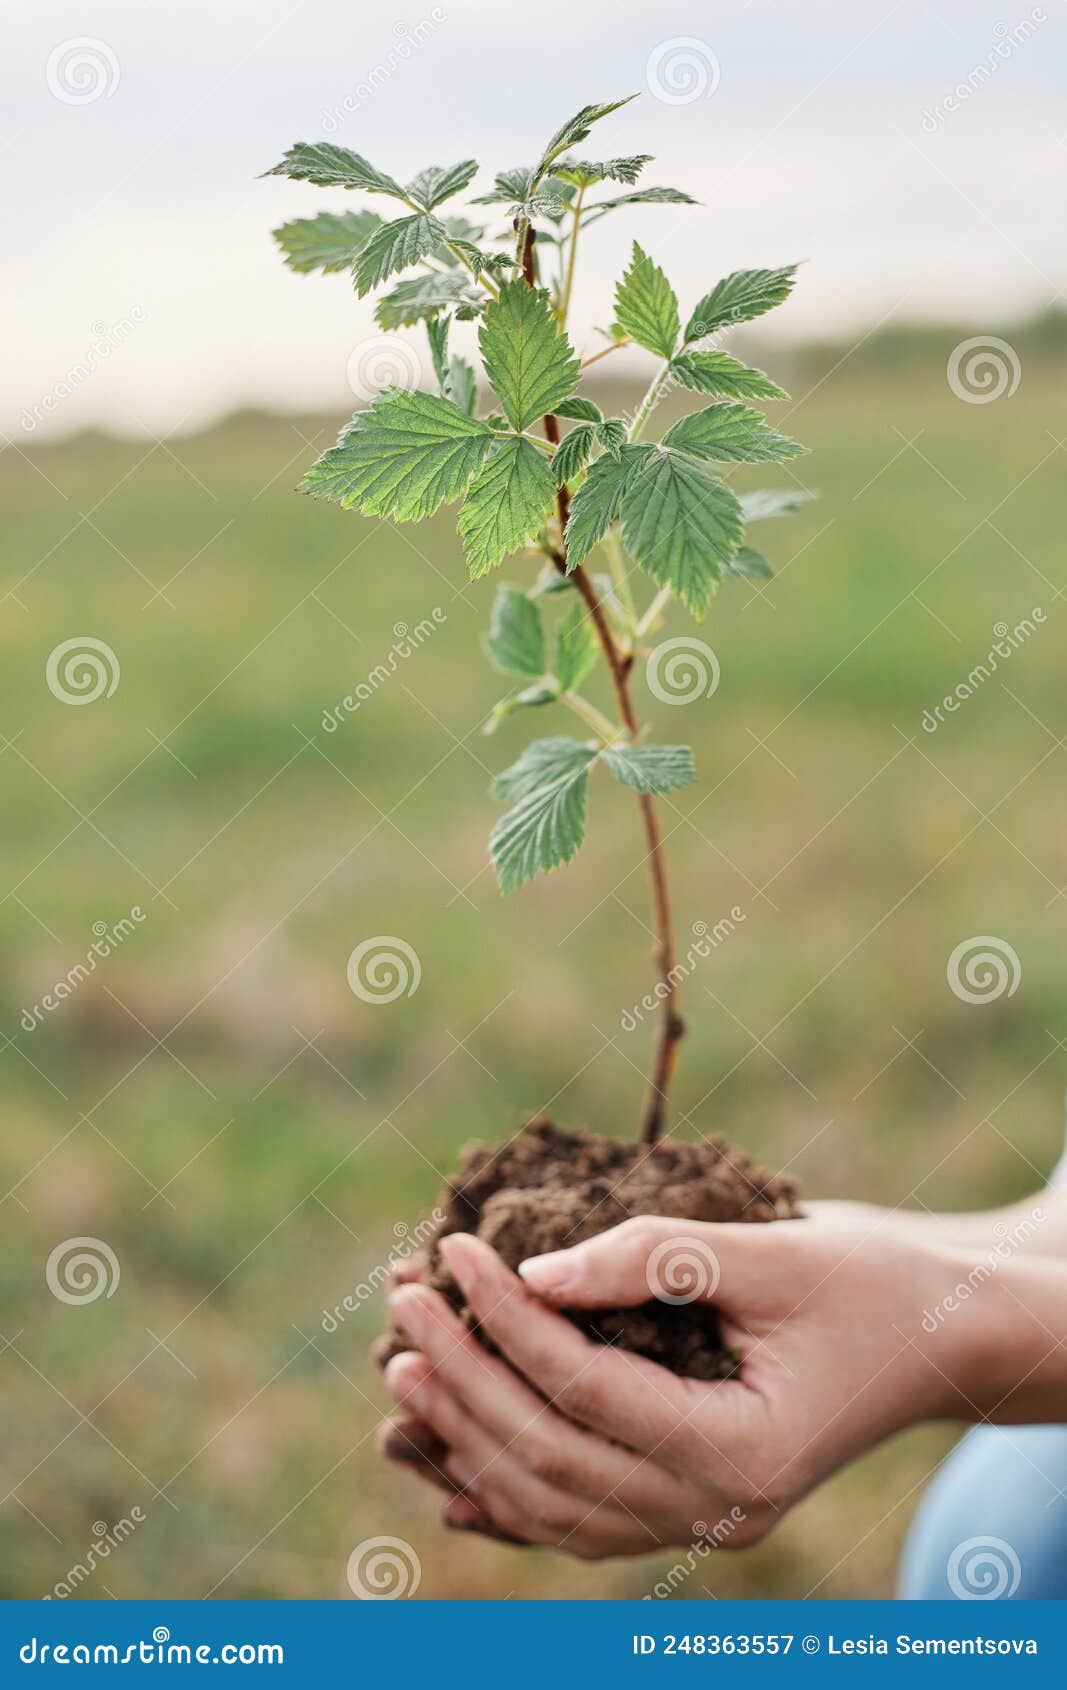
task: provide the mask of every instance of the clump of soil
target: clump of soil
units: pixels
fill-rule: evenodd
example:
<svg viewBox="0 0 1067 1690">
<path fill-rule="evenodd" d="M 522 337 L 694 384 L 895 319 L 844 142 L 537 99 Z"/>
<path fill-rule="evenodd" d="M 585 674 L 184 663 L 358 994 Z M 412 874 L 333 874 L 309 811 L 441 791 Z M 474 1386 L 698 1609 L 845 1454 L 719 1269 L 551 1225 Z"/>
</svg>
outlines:
<svg viewBox="0 0 1067 1690">
<path fill-rule="evenodd" d="M 439 1239 L 458 1231 L 471 1232 L 490 1244 L 513 1271 L 525 1258 L 579 1243 L 637 1215 L 658 1215 L 693 1221 L 758 1223 L 799 1216 L 794 1182 L 784 1176 L 768 1174 L 720 1136 L 693 1146 L 668 1141 L 651 1146 L 562 1131 L 541 1117 L 495 1152 L 476 1144 L 463 1151 L 459 1171 L 438 1200 L 444 1218 L 429 1241 L 421 1281 L 442 1293 L 473 1331 L 478 1324 L 438 1252 Z M 680 1246 L 675 1260 L 665 1256 L 656 1279 L 677 1301 L 650 1300 L 639 1308 L 573 1312 L 567 1316 L 589 1336 L 647 1357 L 681 1375 L 705 1381 L 729 1376 L 736 1360 L 722 1344 L 716 1311 L 703 1301 L 683 1301 L 708 1265 Z M 376 1342 L 375 1357 L 381 1367 L 409 1347 L 395 1329 Z"/>
</svg>

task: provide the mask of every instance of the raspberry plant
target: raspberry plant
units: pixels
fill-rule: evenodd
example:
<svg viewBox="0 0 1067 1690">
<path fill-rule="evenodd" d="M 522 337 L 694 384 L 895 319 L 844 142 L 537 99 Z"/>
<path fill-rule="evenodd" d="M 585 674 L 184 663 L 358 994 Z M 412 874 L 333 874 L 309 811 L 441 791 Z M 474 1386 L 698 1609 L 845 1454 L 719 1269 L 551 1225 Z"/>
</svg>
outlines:
<svg viewBox="0 0 1067 1690">
<path fill-rule="evenodd" d="M 580 239 L 599 221 L 634 204 L 696 204 L 675 188 L 636 186 L 648 154 L 590 162 L 572 152 L 624 100 L 586 106 L 552 136 L 536 166 L 499 172 L 491 191 L 470 201 L 474 216 L 456 215 L 454 202 L 476 177 L 476 160 L 422 170 L 405 186 L 344 146 L 297 142 L 269 174 L 393 201 L 401 214 L 385 217 L 364 208 L 295 219 L 274 232 L 289 267 L 300 273 L 348 271 L 360 298 L 383 288 L 375 320 L 386 331 L 423 325 L 438 391 L 386 390 L 349 422 L 336 443 L 309 469 L 300 490 L 368 515 L 417 522 L 461 498 L 458 525 L 472 578 L 485 577 L 516 552 L 541 557 L 542 569 L 528 585 L 498 587 L 484 644 L 490 660 L 515 683 L 490 716 L 489 730 L 513 712 L 562 705 L 579 718 L 586 735 L 537 738 L 494 783 L 494 795 L 510 805 L 490 834 L 490 853 L 504 892 L 571 860 L 584 838 L 588 780 L 598 766 L 634 791 L 641 814 L 655 928 L 660 1014 L 643 1133 L 649 1143 L 659 1137 L 682 1024 L 667 872 L 655 797 L 693 783 L 695 771 L 690 747 L 646 742 L 630 695 L 633 662 L 672 597 L 701 620 L 723 580 L 771 576 L 766 558 L 745 544 L 746 522 L 789 514 L 808 496 L 788 489 L 736 494 L 713 465 L 784 461 L 805 451 L 746 402 L 788 398 L 770 378 L 713 344 L 729 328 L 759 317 L 788 298 L 797 266 L 735 271 L 711 287 L 682 324 L 678 300 L 665 274 L 638 244 L 615 291 L 614 318 L 602 348 L 580 360 L 566 335 Z M 588 368 L 627 345 L 644 349 L 656 362 L 646 393 L 631 418 L 609 417 L 578 388 Z M 712 400 L 676 421 L 655 443 L 644 437 L 658 400 L 679 387 Z M 600 659 L 610 676 L 618 721 L 608 720 L 582 689 Z M 482 376 L 449 346 L 454 322 L 476 321 Z M 549 655 L 545 621 L 555 594 L 564 600 Z M 642 575 L 655 583 L 650 603 L 636 602 Z M 491 390 L 489 414 L 477 415 L 483 388 Z M 599 547 L 607 568 L 602 574 L 589 565 Z"/>
</svg>

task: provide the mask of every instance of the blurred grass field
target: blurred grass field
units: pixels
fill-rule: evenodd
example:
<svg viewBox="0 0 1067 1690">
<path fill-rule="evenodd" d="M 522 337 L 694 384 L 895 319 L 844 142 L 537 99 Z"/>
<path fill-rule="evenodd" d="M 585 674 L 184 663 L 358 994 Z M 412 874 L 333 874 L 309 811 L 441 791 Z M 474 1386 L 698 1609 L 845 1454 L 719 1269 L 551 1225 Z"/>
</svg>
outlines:
<svg viewBox="0 0 1067 1690">
<path fill-rule="evenodd" d="M 649 1035 L 618 1026 L 651 979 L 636 824 L 624 791 L 592 792 L 588 843 L 574 867 L 502 903 L 486 865 L 490 778 L 534 732 L 571 731 L 552 709 L 483 738 L 479 727 L 503 687 L 477 651 L 493 584 L 467 585 L 450 514 L 417 530 L 373 523 L 292 496 L 299 470 L 332 436 L 335 420 L 244 417 L 161 446 L 92 437 L 0 456 L 4 509 L 2 942 L 3 1386 L 3 1595 L 42 1596 L 87 1554 L 95 1529 L 142 1511 L 145 1521 L 76 1592 L 82 1597 L 345 1597 L 347 1556 L 361 1539 L 398 1535 L 418 1550 L 422 1597 L 641 1596 L 677 1555 L 593 1566 L 444 1535 L 432 1499 L 376 1460 L 373 1433 L 386 1403 L 365 1355 L 383 1315 L 377 1294 L 329 1334 L 320 1319 L 383 1261 L 430 1206 L 461 1142 L 500 1137 L 542 1108 L 563 1124 L 629 1134 L 637 1124 Z M 702 634 L 722 661 L 714 698 L 674 710 L 639 694 L 659 737 L 693 741 L 701 779 L 666 808 L 680 933 L 741 908 L 746 918 L 688 982 L 676 1131 L 723 1131 L 814 1193 L 954 1208 L 1002 1202 L 1032 1190 L 1057 1154 L 1065 1077 L 1063 746 L 1064 343 L 1018 339 L 1024 377 L 1014 397 L 967 405 L 948 390 L 944 364 L 962 330 L 919 336 L 917 350 L 797 360 L 785 427 L 813 446 L 797 477 L 822 495 L 803 515 L 754 533 L 781 570 L 767 590 L 724 589 Z M 885 1596 L 906 1522 L 953 1429 L 928 1427 L 870 1455 L 808 1501 L 758 1550 L 702 1562 L 675 1595 Z M 86 633 L 109 643 L 122 664 L 116 693 L 82 709 L 63 704 L 45 686 L 45 661 L 60 641 Z M 345 982 L 348 953 L 376 933 L 403 937 L 422 963 L 419 991 L 385 1006 L 362 1004 Z M 999 935 L 1022 959 L 1019 991 L 987 1006 L 963 1003 L 947 988 L 946 959 L 960 940 Z M 70 1307 L 49 1293 L 44 1265 L 59 1240 L 105 1239 L 122 1266 L 114 1296 Z M 920 721 L 990 650 L 997 622 L 1013 626 L 1039 606 L 1048 619 L 935 734 Z M 19 1018 L 135 905 L 145 917 L 95 974 L 28 1033 Z M 388 656 L 399 623 L 413 627 L 438 608 L 440 625 L 333 734 L 321 718 Z M 532 565 L 516 559 L 500 579 L 523 580 Z"/>
</svg>

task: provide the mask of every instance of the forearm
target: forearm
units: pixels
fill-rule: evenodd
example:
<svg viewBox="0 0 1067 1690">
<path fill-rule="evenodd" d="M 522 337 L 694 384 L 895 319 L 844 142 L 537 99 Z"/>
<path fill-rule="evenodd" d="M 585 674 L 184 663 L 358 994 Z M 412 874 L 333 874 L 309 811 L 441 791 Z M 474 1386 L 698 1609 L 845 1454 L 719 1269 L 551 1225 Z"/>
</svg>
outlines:
<svg viewBox="0 0 1067 1690">
<path fill-rule="evenodd" d="M 1021 1253 L 1008 1259 L 979 1257 L 935 1315 L 943 1330 L 947 1361 L 976 1417 L 1003 1424 L 1067 1422 L 1067 1262 L 1042 1255 Z"/>
<path fill-rule="evenodd" d="M 978 1253 L 985 1251 L 995 1256 L 1038 1255 L 1067 1259 L 1067 1184 L 1046 1187 L 1018 1203 L 987 1211 L 939 1212 L 901 1208 L 888 1209 L 861 1203 L 813 1203 L 808 1210 L 816 1218 L 866 1219 L 874 1231 L 890 1229 L 897 1235 L 911 1237 L 915 1242 Z"/>
</svg>

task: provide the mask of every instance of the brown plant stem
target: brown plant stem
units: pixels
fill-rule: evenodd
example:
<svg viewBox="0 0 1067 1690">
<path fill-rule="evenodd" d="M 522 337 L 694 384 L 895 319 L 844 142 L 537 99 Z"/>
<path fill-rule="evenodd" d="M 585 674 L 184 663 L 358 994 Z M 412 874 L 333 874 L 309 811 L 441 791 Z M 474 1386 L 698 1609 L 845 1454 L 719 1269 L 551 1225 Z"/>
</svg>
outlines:
<svg viewBox="0 0 1067 1690">
<path fill-rule="evenodd" d="M 636 793 L 646 842 L 655 939 L 653 954 L 663 988 L 656 1045 L 642 1129 L 642 1142 L 654 1144 L 662 1134 L 667 1098 L 676 1063 L 677 1045 L 685 1032 L 685 1023 L 678 1011 L 672 909 L 663 842 L 656 805 L 650 793 Z M 633 653 L 620 652 L 602 603 L 584 567 L 580 565 L 569 573 L 587 608 L 609 671 L 619 717 L 631 738 L 636 739 L 640 731 L 629 690 Z M 556 497 L 560 544 L 551 551 L 552 560 L 561 574 L 567 576 L 566 533 L 570 504 L 567 486 L 558 487 Z M 535 230 L 528 225 L 522 251 L 522 274 L 529 287 L 536 286 Z M 545 437 L 553 446 L 560 444 L 559 419 L 550 414 L 542 418 Z"/>
</svg>

